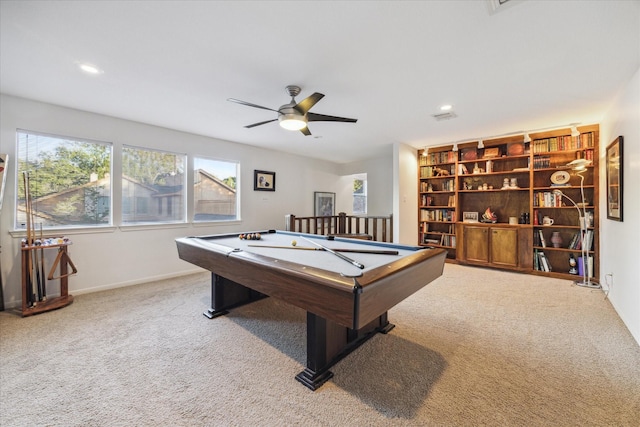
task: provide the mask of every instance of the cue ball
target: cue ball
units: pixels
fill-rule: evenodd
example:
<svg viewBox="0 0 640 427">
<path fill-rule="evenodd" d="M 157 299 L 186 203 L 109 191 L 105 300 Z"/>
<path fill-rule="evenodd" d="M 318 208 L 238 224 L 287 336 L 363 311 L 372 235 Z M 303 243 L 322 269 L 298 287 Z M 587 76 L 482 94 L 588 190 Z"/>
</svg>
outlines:
<svg viewBox="0 0 640 427">
<path fill-rule="evenodd" d="M 296 246 L 297 244 L 296 240 L 292 240 L 291 244 L 292 246 Z"/>
</svg>

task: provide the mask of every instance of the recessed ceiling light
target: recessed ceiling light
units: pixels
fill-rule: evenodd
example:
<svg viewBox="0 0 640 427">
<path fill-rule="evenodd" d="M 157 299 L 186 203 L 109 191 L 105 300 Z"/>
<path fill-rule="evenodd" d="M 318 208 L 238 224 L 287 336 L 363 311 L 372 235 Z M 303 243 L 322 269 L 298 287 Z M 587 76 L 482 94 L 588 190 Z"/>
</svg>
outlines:
<svg viewBox="0 0 640 427">
<path fill-rule="evenodd" d="M 444 104 L 446 105 L 442 105 L 440 108 L 441 111 L 448 111 L 452 109 L 453 107 L 453 106 L 449 104 Z"/>
<path fill-rule="evenodd" d="M 78 63 L 79 68 L 86 73 L 95 75 L 104 73 L 103 72 L 103 71 L 94 65 L 87 63 Z"/>
</svg>

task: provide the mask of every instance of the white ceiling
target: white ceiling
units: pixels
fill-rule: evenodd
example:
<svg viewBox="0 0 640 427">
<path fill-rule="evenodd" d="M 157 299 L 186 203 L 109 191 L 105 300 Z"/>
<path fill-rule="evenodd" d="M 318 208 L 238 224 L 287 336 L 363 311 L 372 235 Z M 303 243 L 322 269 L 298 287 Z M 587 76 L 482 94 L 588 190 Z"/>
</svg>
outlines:
<svg viewBox="0 0 640 427">
<path fill-rule="evenodd" d="M 599 122 L 616 95 L 640 66 L 640 1 L 514 1 L 490 14 L 487 1 L 92 1 L 1 1 L 0 15 L 0 92 L 207 136 L 344 163 L 390 153 L 391 144 L 401 142 L 418 148 L 578 122 L 589 124 Z M 303 87 L 297 102 L 316 91 L 326 95 L 311 111 L 316 113 L 357 118 L 357 123 L 309 123 L 312 136 L 281 129 L 276 122 L 246 130 L 245 125 L 275 118 L 276 113 L 227 102 L 230 97 L 276 109 L 290 100 L 284 88 L 292 83 Z M 431 117 L 442 103 L 453 103 L 457 119 L 437 121 Z M 92 77 L 77 70 L 77 62 L 92 62 L 105 72 Z"/>
</svg>

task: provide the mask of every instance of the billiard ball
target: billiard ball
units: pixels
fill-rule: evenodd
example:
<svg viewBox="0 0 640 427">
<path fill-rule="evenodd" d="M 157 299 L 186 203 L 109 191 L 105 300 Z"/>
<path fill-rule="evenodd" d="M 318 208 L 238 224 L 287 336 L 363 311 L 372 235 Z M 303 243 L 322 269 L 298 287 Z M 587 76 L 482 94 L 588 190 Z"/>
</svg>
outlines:
<svg viewBox="0 0 640 427">
<path fill-rule="evenodd" d="M 291 245 L 295 247 L 297 245 L 297 241 L 296 240 L 292 240 Z"/>
</svg>

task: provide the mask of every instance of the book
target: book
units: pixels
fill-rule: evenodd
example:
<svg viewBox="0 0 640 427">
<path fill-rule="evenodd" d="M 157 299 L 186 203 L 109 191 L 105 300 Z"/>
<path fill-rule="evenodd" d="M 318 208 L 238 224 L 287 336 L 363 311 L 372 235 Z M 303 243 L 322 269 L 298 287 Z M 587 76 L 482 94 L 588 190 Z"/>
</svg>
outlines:
<svg viewBox="0 0 640 427">
<path fill-rule="evenodd" d="M 540 251 L 541 252 L 538 252 L 539 257 L 540 271 L 550 272 L 551 271 L 551 267 L 549 262 L 548 261 L 544 252 Z"/>
<path fill-rule="evenodd" d="M 546 247 L 546 241 L 543 234 L 542 230 L 538 230 L 539 237 L 540 241 L 540 246 L 545 247 Z"/>
<path fill-rule="evenodd" d="M 545 272 L 549 272 L 553 270 L 552 269 L 551 265 L 546 256 L 544 252 L 541 251 L 540 253 L 540 257 L 543 265 L 544 266 L 544 270 Z"/>
</svg>

